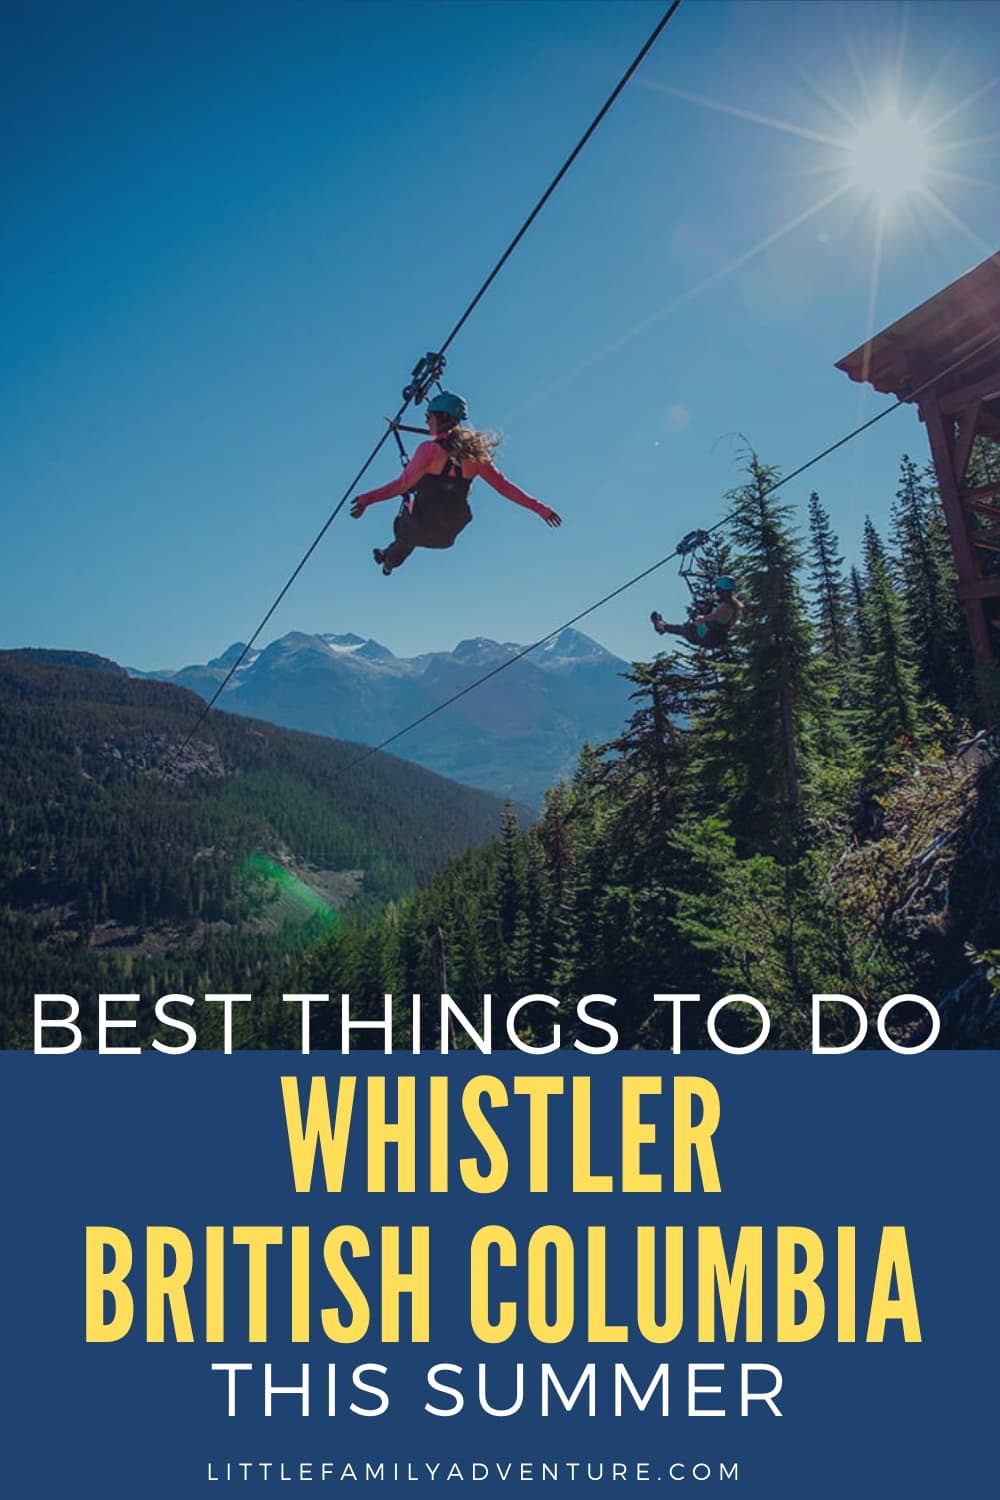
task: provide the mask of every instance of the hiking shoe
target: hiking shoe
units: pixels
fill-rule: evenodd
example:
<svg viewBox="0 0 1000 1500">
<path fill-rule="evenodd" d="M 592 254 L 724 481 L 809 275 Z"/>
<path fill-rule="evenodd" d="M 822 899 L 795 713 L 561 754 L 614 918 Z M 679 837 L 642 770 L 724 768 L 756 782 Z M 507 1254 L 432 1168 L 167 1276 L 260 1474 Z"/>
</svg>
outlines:
<svg viewBox="0 0 1000 1500">
<path fill-rule="evenodd" d="M 389 576 L 392 571 L 392 567 L 386 564 L 384 560 L 385 555 L 383 549 L 377 548 L 373 548 L 373 558 L 377 565 L 380 565 L 384 576 Z"/>
<path fill-rule="evenodd" d="M 666 624 L 659 612 L 655 611 L 651 612 L 650 618 L 655 631 L 661 635 L 666 633 Z"/>
</svg>

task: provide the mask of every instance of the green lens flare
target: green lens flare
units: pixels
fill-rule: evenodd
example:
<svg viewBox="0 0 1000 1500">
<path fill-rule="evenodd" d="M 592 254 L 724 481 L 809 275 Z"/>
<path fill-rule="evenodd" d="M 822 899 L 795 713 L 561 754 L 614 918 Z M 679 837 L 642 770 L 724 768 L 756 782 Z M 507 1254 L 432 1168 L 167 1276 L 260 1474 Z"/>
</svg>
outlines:
<svg viewBox="0 0 1000 1500">
<path fill-rule="evenodd" d="M 334 926 L 337 921 L 337 912 L 323 896 L 278 861 L 260 852 L 247 857 L 240 866 L 240 874 L 254 881 L 265 881 L 276 889 L 276 899 L 268 913 L 283 921 L 301 923 L 310 920 L 317 920 L 325 926 Z"/>
</svg>

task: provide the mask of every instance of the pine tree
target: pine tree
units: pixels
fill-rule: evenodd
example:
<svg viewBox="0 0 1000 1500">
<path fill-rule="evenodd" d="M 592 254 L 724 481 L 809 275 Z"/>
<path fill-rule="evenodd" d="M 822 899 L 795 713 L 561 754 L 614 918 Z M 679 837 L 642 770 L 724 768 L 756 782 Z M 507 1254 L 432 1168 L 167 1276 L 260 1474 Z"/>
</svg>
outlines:
<svg viewBox="0 0 1000 1500">
<path fill-rule="evenodd" d="M 778 472 L 750 455 L 747 482 L 727 497 L 735 505 L 731 533 L 738 559 L 737 574 L 745 611 L 731 638 L 734 662 L 725 674 L 732 688 L 726 722 L 702 725 L 725 753 L 737 786 L 730 804 L 733 831 L 744 852 L 789 851 L 797 841 L 809 769 L 807 747 L 810 717 L 823 711 L 813 671 L 811 630 L 796 578 L 802 563 L 801 545 L 790 527 L 790 508 L 773 497 Z"/>
<path fill-rule="evenodd" d="M 640 804 L 640 833 L 652 823 L 662 830 L 676 814 L 681 769 L 686 758 L 686 736 L 681 726 L 690 709 L 691 680 L 674 653 L 664 653 L 650 663 L 633 662 L 631 671 L 621 674 L 635 687 L 629 698 L 637 704 L 620 737 L 600 747 L 601 755 L 616 754 L 617 785 L 625 801 Z"/>
<path fill-rule="evenodd" d="M 858 660 L 871 653 L 873 641 L 864 608 L 865 590 L 861 572 L 856 565 L 852 565 L 849 576 L 849 590 L 851 614 L 852 664 L 856 665 Z"/>
<path fill-rule="evenodd" d="M 569 792 L 563 783 L 547 792 L 543 812 L 537 828 L 537 832 L 554 888 L 554 902 L 557 908 L 565 901 L 572 875 L 573 859 L 573 845 L 569 821 L 572 805 Z"/>
<path fill-rule="evenodd" d="M 821 651 L 841 664 L 845 659 L 849 648 L 849 591 L 843 573 L 844 558 L 839 553 L 839 542 L 833 530 L 829 515 L 820 502 L 818 494 L 814 491 L 809 498 L 809 520 L 812 563 L 810 573 L 815 589 L 814 619 Z"/>
<path fill-rule="evenodd" d="M 956 691 L 955 703 L 960 712 L 974 712 L 976 704 L 974 655 L 966 615 L 957 595 L 957 574 L 951 540 L 933 464 L 924 467 L 922 478 L 930 499 L 927 533 L 927 541 L 933 565 L 942 582 L 944 609 L 943 629 Z M 967 478 L 967 487 L 972 487 L 974 480 Z"/>
<path fill-rule="evenodd" d="M 525 860 L 516 811 L 509 800 L 504 806 L 501 829 L 495 910 L 499 942 L 503 951 L 512 941 L 519 916 L 525 908 L 526 886 Z"/>
<path fill-rule="evenodd" d="M 590 745 L 583 746 L 571 787 L 573 856 L 571 875 L 561 907 L 557 946 L 553 966 L 553 985 L 560 996 L 601 990 L 599 977 L 604 967 L 604 935 L 600 925 L 600 894 L 609 879 L 613 855 L 608 836 L 614 820 L 613 799 L 608 790 L 607 771 L 598 752 Z"/>
<path fill-rule="evenodd" d="M 892 515 L 892 540 L 896 555 L 894 562 L 906 613 L 907 629 L 921 694 L 955 710 L 963 700 L 968 686 L 971 661 L 963 658 L 962 644 L 967 633 L 961 627 L 954 587 L 954 572 L 943 513 L 926 481 L 910 458 L 904 455 Z"/>
<path fill-rule="evenodd" d="M 915 671 L 907 645 L 904 606 L 894 588 L 884 545 L 870 518 L 866 518 L 864 533 L 865 574 L 861 592 L 860 621 L 859 691 L 861 702 L 861 734 L 870 766 L 884 766 L 894 746 L 901 741 L 912 743 L 917 739 L 919 703 Z"/>
<path fill-rule="evenodd" d="M 844 801 L 845 779 L 851 776 L 853 758 L 851 752 L 852 709 L 855 701 L 850 655 L 853 642 L 851 590 L 843 570 L 844 560 L 828 514 L 814 490 L 809 498 L 810 572 L 813 588 L 811 612 L 817 639 L 814 672 L 819 696 L 829 707 L 820 717 L 823 721 L 822 755 L 817 766 L 817 788 L 825 788 L 825 815 L 835 811 L 838 803 Z"/>
</svg>

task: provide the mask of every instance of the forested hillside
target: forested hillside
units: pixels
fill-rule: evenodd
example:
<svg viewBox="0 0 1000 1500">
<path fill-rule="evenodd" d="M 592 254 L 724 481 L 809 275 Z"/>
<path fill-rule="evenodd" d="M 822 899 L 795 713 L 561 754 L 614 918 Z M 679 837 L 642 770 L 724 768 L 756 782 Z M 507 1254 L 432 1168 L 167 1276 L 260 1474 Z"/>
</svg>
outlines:
<svg viewBox="0 0 1000 1500">
<path fill-rule="evenodd" d="M 152 992 L 247 989 L 278 976 L 287 957 L 313 941 L 347 908 L 370 915 L 409 892 L 448 856 L 486 839 L 499 827 L 500 804 L 490 796 L 458 786 L 390 756 L 372 756 L 342 775 L 361 748 L 229 716 L 211 715 L 185 745 L 202 705 L 192 693 L 164 684 L 132 680 L 113 663 L 76 653 L 29 651 L 0 654 L 0 1006 L 5 1046 L 21 1042 L 33 990 L 97 993 L 98 988 Z"/>
<path fill-rule="evenodd" d="M 866 526 L 863 567 L 846 570 L 833 524 L 818 495 L 810 499 L 808 540 L 795 535 L 788 506 L 769 492 L 777 473 L 750 456 L 745 483 L 730 496 L 734 519 L 715 539 L 707 571 L 735 574 L 746 611 L 723 650 L 666 652 L 632 669 L 634 714 L 616 740 L 584 754 L 573 782 L 551 792 L 538 825 L 522 832 L 510 810 L 499 841 L 448 862 L 414 897 L 396 903 L 376 923 L 345 928 L 312 955 L 299 974 L 303 986 L 348 991 L 376 1010 L 384 992 L 433 994 L 446 974 L 449 993 L 472 1008 L 491 990 L 500 1005 L 538 991 L 568 1002 L 591 991 L 617 996 L 625 1043 L 659 1046 L 669 1039 L 667 1018 L 650 1003 L 655 992 L 748 993 L 767 1002 L 773 1017 L 772 1045 L 808 1046 L 808 998 L 813 991 L 853 994 L 871 1011 L 897 993 L 920 993 L 941 1006 L 946 1043 L 995 1046 L 1000 1038 L 1000 769 L 988 733 L 969 745 L 975 726 L 996 717 L 986 705 L 996 685 L 976 680 L 954 587 L 944 519 L 929 476 L 904 457 L 888 538 Z M 752 1012 L 744 1034 L 757 1034 Z"/>
</svg>

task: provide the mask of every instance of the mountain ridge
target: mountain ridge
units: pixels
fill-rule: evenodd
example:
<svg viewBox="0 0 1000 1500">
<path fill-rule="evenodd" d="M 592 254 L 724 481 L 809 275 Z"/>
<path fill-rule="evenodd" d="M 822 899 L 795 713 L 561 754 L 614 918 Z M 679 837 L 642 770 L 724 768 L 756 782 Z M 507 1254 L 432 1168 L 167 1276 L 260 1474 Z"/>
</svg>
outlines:
<svg viewBox="0 0 1000 1500">
<path fill-rule="evenodd" d="M 537 807 L 548 787 L 571 774 L 582 746 L 614 737 L 628 710 L 629 687 L 621 675 L 629 665 L 583 632 L 568 628 L 528 653 L 520 643 L 473 636 L 461 639 L 452 650 L 429 651 L 410 657 L 398 656 L 381 642 L 352 633 L 291 631 L 248 653 L 220 696 L 216 707 L 289 728 L 369 745 L 379 744 L 428 714 L 430 719 L 407 735 L 403 756 L 452 780 Z M 136 675 L 184 686 L 206 700 L 216 693 L 246 646 L 236 641 L 206 663 Z M 463 694 L 477 677 L 502 668 L 472 694 Z M 458 702 L 442 710 L 442 702 L 463 693 Z"/>
</svg>

